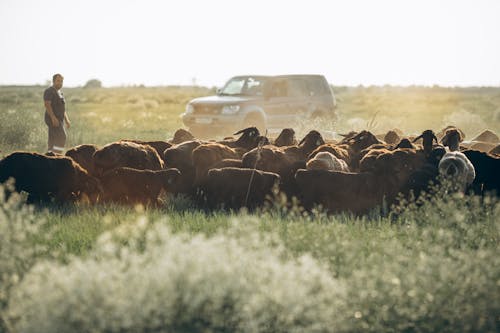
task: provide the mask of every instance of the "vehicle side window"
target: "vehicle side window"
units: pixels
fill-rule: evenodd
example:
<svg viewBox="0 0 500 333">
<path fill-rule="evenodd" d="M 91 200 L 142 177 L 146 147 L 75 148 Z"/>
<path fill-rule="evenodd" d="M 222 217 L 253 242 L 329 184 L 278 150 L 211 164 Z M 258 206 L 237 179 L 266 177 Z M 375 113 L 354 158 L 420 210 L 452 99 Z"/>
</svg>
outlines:
<svg viewBox="0 0 500 333">
<path fill-rule="evenodd" d="M 270 93 L 271 97 L 284 97 L 288 96 L 288 92 L 287 85 L 286 81 L 277 81 L 272 84 L 271 91 Z"/>
<path fill-rule="evenodd" d="M 325 85 L 326 83 L 322 81 L 324 80 L 314 78 L 310 78 L 308 81 L 308 85 L 310 92 L 310 96 L 317 95 L 324 95 L 328 94 L 327 88 Z"/>
<path fill-rule="evenodd" d="M 289 85 L 288 86 L 288 96 L 293 97 L 303 97 L 310 96 L 308 88 L 305 81 L 304 80 L 296 79 L 292 79 L 288 81 Z"/>
</svg>

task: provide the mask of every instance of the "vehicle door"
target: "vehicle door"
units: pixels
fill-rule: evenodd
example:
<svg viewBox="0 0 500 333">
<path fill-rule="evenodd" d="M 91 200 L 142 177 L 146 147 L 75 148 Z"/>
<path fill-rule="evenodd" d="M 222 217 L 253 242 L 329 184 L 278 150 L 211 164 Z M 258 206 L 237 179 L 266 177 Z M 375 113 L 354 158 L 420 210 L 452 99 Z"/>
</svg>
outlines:
<svg viewBox="0 0 500 333">
<path fill-rule="evenodd" d="M 273 128 L 281 128 L 287 126 L 293 120 L 290 110 L 290 99 L 288 95 L 288 81 L 284 79 L 277 79 L 270 81 L 265 91 L 265 97 L 264 110 L 266 114 L 268 127 Z"/>
</svg>

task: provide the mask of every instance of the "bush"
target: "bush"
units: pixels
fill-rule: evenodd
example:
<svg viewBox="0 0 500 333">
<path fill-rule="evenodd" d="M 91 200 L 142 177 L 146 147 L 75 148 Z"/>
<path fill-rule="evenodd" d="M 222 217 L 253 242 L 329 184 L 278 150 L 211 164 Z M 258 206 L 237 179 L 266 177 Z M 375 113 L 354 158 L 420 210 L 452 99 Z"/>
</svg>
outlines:
<svg viewBox="0 0 500 333">
<path fill-rule="evenodd" d="M 11 193 L 13 187 L 10 182 L 4 186 L 0 184 L 0 332 L 5 331 L 5 311 L 9 301 L 12 288 L 16 286 L 23 278 L 25 273 L 32 267 L 38 258 L 46 255 L 44 247 L 38 244 L 35 240 L 36 237 L 40 237 L 40 232 L 45 222 L 34 215 L 32 207 L 25 204 L 26 198 L 16 193 Z"/>
<path fill-rule="evenodd" d="M 100 80 L 96 79 L 89 79 L 85 84 L 83 88 L 101 88 L 102 86 L 102 82 Z"/>
</svg>

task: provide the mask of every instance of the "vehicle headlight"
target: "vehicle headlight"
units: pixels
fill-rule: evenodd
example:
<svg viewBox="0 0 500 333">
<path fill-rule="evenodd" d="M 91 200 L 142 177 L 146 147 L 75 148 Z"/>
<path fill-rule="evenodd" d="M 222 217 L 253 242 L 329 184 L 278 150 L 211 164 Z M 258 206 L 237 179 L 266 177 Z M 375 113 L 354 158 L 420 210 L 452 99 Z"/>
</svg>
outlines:
<svg viewBox="0 0 500 333">
<path fill-rule="evenodd" d="M 240 106 L 238 105 L 227 105 L 222 108 L 222 112 L 220 113 L 228 115 L 229 114 L 234 114 L 238 112 L 240 108 Z"/>
<path fill-rule="evenodd" d="M 185 110 L 185 114 L 189 114 L 193 113 L 194 109 L 193 105 L 191 104 L 187 104 Z"/>
</svg>

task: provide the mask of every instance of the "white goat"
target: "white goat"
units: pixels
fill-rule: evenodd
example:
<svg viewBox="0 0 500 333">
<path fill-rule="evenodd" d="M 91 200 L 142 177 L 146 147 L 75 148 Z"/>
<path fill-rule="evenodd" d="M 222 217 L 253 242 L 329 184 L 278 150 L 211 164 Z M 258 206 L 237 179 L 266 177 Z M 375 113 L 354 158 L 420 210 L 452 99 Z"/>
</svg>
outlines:
<svg viewBox="0 0 500 333">
<path fill-rule="evenodd" d="M 334 171 L 349 172 L 349 169 L 345 161 L 336 157 L 336 156 L 329 152 L 319 152 L 315 157 L 309 160 L 306 164 L 306 168 L 309 170 L 327 170 Z"/>
<path fill-rule="evenodd" d="M 441 175 L 452 180 L 454 186 L 455 186 L 464 193 L 468 185 L 472 184 L 475 177 L 475 171 L 474 167 L 470 161 L 463 153 L 456 151 L 452 151 L 446 153 L 442 158 L 439 163 L 438 168 L 440 175 Z"/>
</svg>

